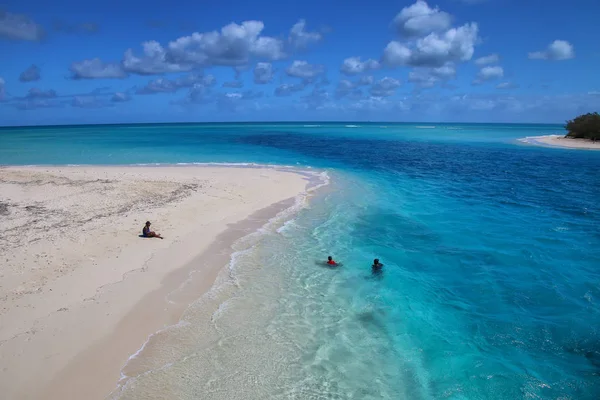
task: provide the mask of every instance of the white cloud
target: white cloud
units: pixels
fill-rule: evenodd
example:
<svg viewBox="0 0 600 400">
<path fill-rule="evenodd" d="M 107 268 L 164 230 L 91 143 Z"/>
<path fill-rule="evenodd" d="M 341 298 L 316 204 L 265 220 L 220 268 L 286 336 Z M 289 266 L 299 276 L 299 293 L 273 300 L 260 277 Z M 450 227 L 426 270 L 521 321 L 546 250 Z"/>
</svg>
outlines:
<svg viewBox="0 0 600 400">
<path fill-rule="evenodd" d="M 439 67 L 433 68 L 430 70 L 430 74 L 437 78 L 446 80 L 449 79 L 454 78 L 456 75 L 456 69 L 454 65 L 450 63 L 449 63 Z"/>
<path fill-rule="evenodd" d="M 94 58 L 72 63 L 70 67 L 70 70 L 72 74 L 71 78 L 76 80 L 81 79 L 103 79 L 124 78 L 128 75 L 119 64 L 102 62 L 99 58 Z"/>
<path fill-rule="evenodd" d="M 430 8 L 424 0 L 417 0 L 413 5 L 403 8 L 399 14 L 394 18 L 394 23 L 401 34 L 410 37 L 424 36 L 433 32 L 440 32 L 449 28 L 452 21 L 451 15 L 436 8 Z"/>
<path fill-rule="evenodd" d="M 571 59 L 575 57 L 574 48 L 572 44 L 567 41 L 561 40 L 556 40 L 548 46 L 546 50 L 542 51 L 533 52 L 529 53 L 529 58 L 533 59 L 556 60 L 554 61 Z"/>
<path fill-rule="evenodd" d="M 409 71 L 408 82 L 409 82 L 414 84 L 421 88 L 430 88 L 434 86 L 439 80 L 432 76 L 431 75 L 421 71 Z"/>
<path fill-rule="evenodd" d="M 296 84 L 282 84 L 275 89 L 274 94 L 279 97 L 288 96 L 296 92 L 302 91 L 306 86 L 304 83 L 300 83 Z"/>
<path fill-rule="evenodd" d="M 369 75 L 370 76 L 365 76 L 361 77 L 357 83 L 357 85 L 361 86 L 365 86 L 372 85 L 374 81 L 374 77 Z"/>
<path fill-rule="evenodd" d="M 204 33 L 195 33 L 191 35 L 182 37 L 169 43 L 168 48 L 170 59 L 177 63 L 205 66 L 211 65 L 232 66 L 245 65 L 253 58 L 272 60 L 279 60 L 285 57 L 283 42 L 279 39 L 261 35 L 265 25 L 260 21 L 245 21 L 240 25 L 232 23 L 222 28 L 220 32 L 215 31 Z"/>
<path fill-rule="evenodd" d="M 301 19 L 291 28 L 288 40 L 292 47 L 299 49 L 303 49 L 307 47 L 311 44 L 316 43 L 322 40 L 322 34 L 318 32 L 310 32 L 306 31 L 306 21 L 303 19 Z"/>
<path fill-rule="evenodd" d="M 38 41 L 42 39 L 45 34 L 42 26 L 38 24 L 26 15 L 14 14 L 0 10 L 0 38 L 3 38 L 13 40 Z"/>
<path fill-rule="evenodd" d="M 332 104 L 327 102 L 330 98 L 329 94 L 326 90 L 314 88 L 310 93 L 302 97 L 302 102 L 310 109 L 318 110 L 324 108 L 327 104 Z"/>
<path fill-rule="evenodd" d="M 340 69 L 341 72 L 346 75 L 355 75 L 359 74 L 373 70 L 379 69 L 380 65 L 378 61 L 371 59 L 369 59 L 363 62 L 360 57 L 349 57 L 344 60 Z"/>
<path fill-rule="evenodd" d="M 305 61 L 300 61 L 296 60 L 286 70 L 287 75 L 294 77 L 300 78 L 306 80 L 310 80 L 324 73 L 326 68 L 322 65 L 314 64 L 310 64 Z"/>
<path fill-rule="evenodd" d="M 401 87 L 401 82 L 396 79 L 388 77 L 384 77 L 378 81 L 373 84 L 370 90 L 371 95 L 377 97 L 387 97 L 391 96 L 395 94 L 397 88 Z"/>
<path fill-rule="evenodd" d="M 473 83 L 475 84 L 479 84 L 483 83 L 487 81 L 499 79 L 504 76 L 504 72 L 502 67 L 498 66 L 486 66 L 481 69 Z"/>
<path fill-rule="evenodd" d="M 265 84 L 270 83 L 272 79 L 274 74 L 273 68 L 271 63 L 258 62 L 254 69 L 254 82 L 257 84 Z"/>
<path fill-rule="evenodd" d="M 145 94 L 168 93 L 176 92 L 180 89 L 185 88 L 201 87 L 206 88 L 212 86 L 216 83 L 216 78 L 212 75 L 208 75 L 204 76 L 200 74 L 188 74 L 173 80 L 163 78 L 159 78 L 151 81 L 143 87 L 136 90 L 136 94 Z"/>
<path fill-rule="evenodd" d="M 409 75 L 408 81 L 423 89 L 432 87 L 441 82 L 449 80 L 455 77 L 456 73 L 455 65 L 449 63 L 440 67 L 424 69 L 420 68 L 410 72 Z"/>
<path fill-rule="evenodd" d="M 336 89 L 335 94 L 336 98 L 341 98 L 345 97 L 352 92 L 355 88 L 355 84 L 353 82 L 344 79 L 339 82 Z"/>
<path fill-rule="evenodd" d="M 143 50 L 143 54 L 140 58 L 134 54 L 132 49 L 128 49 L 125 53 L 123 59 L 122 64 L 125 71 L 142 75 L 150 75 L 174 72 L 179 72 L 188 71 L 193 68 L 192 64 L 180 63 L 175 63 L 168 61 L 169 57 L 167 52 L 157 41 L 149 41 L 142 44 Z"/>
<path fill-rule="evenodd" d="M 472 58 L 474 51 L 474 47 L 478 38 L 478 27 L 476 23 L 469 23 L 457 28 L 453 28 L 441 34 L 436 33 L 432 33 L 425 37 L 419 39 L 413 44 L 406 44 L 396 41 L 392 41 L 386 46 L 383 56 L 383 60 L 389 67 L 408 66 L 420 66 L 439 67 L 450 62 L 468 61 Z"/>
<path fill-rule="evenodd" d="M 479 66 L 482 66 L 490 64 L 496 64 L 498 63 L 500 59 L 498 54 L 492 54 L 487 56 L 481 57 L 475 60 L 475 64 Z"/>
</svg>

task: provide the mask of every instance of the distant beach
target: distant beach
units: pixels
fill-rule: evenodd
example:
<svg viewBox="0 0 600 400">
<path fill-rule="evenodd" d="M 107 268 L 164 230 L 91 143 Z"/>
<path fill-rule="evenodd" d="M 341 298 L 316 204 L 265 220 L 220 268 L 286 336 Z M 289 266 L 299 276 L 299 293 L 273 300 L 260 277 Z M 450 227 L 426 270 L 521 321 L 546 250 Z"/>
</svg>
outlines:
<svg viewBox="0 0 600 400">
<path fill-rule="evenodd" d="M 528 137 L 518 140 L 524 143 L 535 145 L 559 147 L 573 149 L 600 150 L 600 142 L 596 142 L 586 139 L 579 139 L 567 138 L 563 135 L 546 135 L 544 136 L 538 136 Z"/>
<path fill-rule="evenodd" d="M 1 290 L 2 320 L 0 331 L 1 386 L 4 398 L 85 399 L 102 399 L 113 390 L 130 355 L 138 351 L 149 335 L 169 324 L 176 324 L 187 305 L 211 287 L 219 271 L 228 263 L 232 241 L 255 230 L 283 209 L 290 207 L 307 186 L 306 175 L 271 168 L 185 167 L 21 167 L 0 169 L 0 209 L 3 219 L 0 251 L 2 282 Z M 193 293 L 188 296 L 168 297 L 170 293 L 185 282 L 194 269 Z M 164 240 L 138 237 L 146 220 L 151 220 L 153 229 L 165 236 Z"/>
</svg>

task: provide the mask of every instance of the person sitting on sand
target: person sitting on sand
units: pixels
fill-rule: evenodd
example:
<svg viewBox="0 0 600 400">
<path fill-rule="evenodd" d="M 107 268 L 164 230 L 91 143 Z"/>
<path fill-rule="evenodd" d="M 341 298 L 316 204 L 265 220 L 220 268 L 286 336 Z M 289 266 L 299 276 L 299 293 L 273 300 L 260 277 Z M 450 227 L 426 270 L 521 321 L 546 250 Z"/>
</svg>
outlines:
<svg viewBox="0 0 600 400">
<path fill-rule="evenodd" d="M 334 266 L 332 265 L 337 265 L 337 264 L 332 258 L 332 256 L 328 256 L 328 259 L 327 264 L 331 265 Z"/>
<path fill-rule="evenodd" d="M 155 233 L 155 232 L 150 230 L 150 225 L 152 224 L 148 221 L 147 221 L 143 229 L 142 233 L 144 237 L 151 238 L 158 238 L 163 239 L 163 237 L 159 234 Z"/>
<path fill-rule="evenodd" d="M 372 268 L 374 271 L 378 271 L 382 269 L 383 265 L 384 264 L 380 263 L 379 259 L 374 259 L 373 263 Z"/>
</svg>

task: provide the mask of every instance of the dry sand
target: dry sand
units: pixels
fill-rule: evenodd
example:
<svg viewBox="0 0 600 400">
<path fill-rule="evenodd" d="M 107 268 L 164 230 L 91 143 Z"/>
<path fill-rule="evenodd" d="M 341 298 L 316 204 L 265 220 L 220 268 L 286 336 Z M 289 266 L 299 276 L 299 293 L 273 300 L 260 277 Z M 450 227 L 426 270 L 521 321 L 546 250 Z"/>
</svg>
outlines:
<svg viewBox="0 0 600 400">
<path fill-rule="evenodd" d="M 520 141 L 530 144 L 548 146 L 577 149 L 600 150 L 600 141 L 593 142 L 593 141 L 586 139 L 579 139 L 567 138 L 561 135 L 547 135 L 545 136 L 539 136 L 520 139 Z"/>
<path fill-rule="evenodd" d="M 308 182 L 305 176 L 289 171 L 260 168 L 188 167 L 0 167 L 0 386 L 2 399 L 102 399 L 114 389 L 127 358 L 139 349 L 149 335 L 165 326 L 176 322 L 187 304 L 211 287 L 219 270 L 227 264 L 231 242 L 257 228 L 279 211 L 290 206 L 294 198 L 305 190 Z M 169 293 L 183 283 L 194 270 L 194 289 L 176 299 L 169 298 Z M 164 235 L 165 239 L 145 239 L 138 236 L 146 219 L 153 222 L 152 229 Z"/>
</svg>

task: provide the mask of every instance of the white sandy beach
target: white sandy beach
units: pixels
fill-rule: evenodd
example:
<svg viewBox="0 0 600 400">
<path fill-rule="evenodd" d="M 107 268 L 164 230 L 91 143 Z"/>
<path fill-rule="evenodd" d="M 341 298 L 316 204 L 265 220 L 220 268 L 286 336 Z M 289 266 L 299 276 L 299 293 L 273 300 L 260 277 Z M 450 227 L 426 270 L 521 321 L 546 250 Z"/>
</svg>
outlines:
<svg viewBox="0 0 600 400">
<path fill-rule="evenodd" d="M 198 270 L 192 298 L 197 298 L 211 287 L 220 269 L 227 264 L 230 242 L 259 227 L 269 218 L 291 204 L 293 198 L 306 190 L 307 178 L 297 173 L 265 168 L 185 167 L 9 167 L 0 169 L 0 384 L 3 399 L 103 399 L 114 389 L 120 377 L 120 371 L 130 356 L 140 348 L 150 334 L 177 321 L 190 299 L 167 300 L 167 294 L 186 280 L 192 268 Z M 139 238 L 145 220 L 152 220 L 152 229 L 164 235 L 164 240 Z"/>
<path fill-rule="evenodd" d="M 558 147 L 576 149 L 600 150 L 600 142 L 594 142 L 590 140 L 584 139 L 580 139 L 566 138 L 562 135 L 548 135 L 544 136 L 538 136 L 525 138 L 519 140 L 525 143 L 537 145 Z"/>
</svg>

